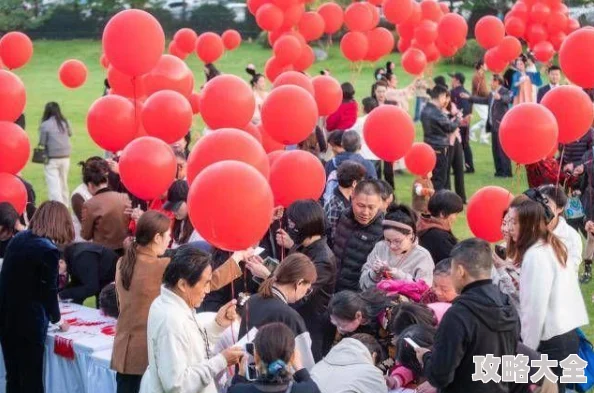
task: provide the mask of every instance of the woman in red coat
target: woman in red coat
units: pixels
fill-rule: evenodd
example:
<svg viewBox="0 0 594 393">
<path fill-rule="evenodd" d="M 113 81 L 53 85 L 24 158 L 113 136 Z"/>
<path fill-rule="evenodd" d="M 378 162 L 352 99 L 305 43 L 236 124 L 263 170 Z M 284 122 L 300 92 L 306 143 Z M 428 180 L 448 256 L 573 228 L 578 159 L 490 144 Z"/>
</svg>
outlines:
<svg viewBox="0 0 594 393">
<path fill-rule="evenodd" d="M 358 112 L 358 104 L 354 99 L 355 91 L 353 85 L 348 82 L 341 84 L 343 95 L 343 100 L 338 110 L 327 118 L 326 123 L 326 128 L 328 132 L 336 130 L 348 130 L 352 128 L 357 120 Z"/>
</svg>

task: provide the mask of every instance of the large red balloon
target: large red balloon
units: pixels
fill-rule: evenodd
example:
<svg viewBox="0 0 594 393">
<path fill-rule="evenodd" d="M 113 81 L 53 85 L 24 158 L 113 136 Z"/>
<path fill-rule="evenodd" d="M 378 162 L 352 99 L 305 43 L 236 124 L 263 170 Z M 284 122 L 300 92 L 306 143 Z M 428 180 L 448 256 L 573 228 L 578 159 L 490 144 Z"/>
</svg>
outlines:
<svg viewBox="0 0 594 393">
<path fill-rule="evenodd" d="M 141 114 L 139 110 L 136 114 L 134 104 L 129 100 L 123 97 L 115 95 L 108 95 L 98 99 L 90 106 L 87 116 L 87 128 L 90 136 L 97 145 L 103 149 L 112 152 L 117 152 L 121 150 L 134 139 L 137 133 L 137 125 L 135 119 L 140 119 Z"/>
<path fill-rule="evenodd" d="M 292 6 L 285 10 L 283 18 L 283 24 L 281 25 L 281 29 L 285 29 L 289 30 L 293 28 L 299 22 L 303 15 L 305 11 L 305 5 L 301 3 Z"/>
<path fill-rule="evenodd" d="M 425 20 L 416 28 L 414 37 L 420 44 L 428 45 L 434 42 L 437 37 L 438 33 L 438 24 L 430 20 Z"/>
<path fill-rule="evenodd" d="M 549 39 L 553 46 L 556 51 L 559 51 L 563 42 L 567 36 L 566 35 L 566 34 L 562 32 L 557 32 L 559 33 L 554 33 L 550 35 Z"/>
<path fill-rule="evenodd" d="M 439 53 L 442 57 L 450 57 L 454 56 L 457 52 L 458 48 L 456 46 L 448 44 L 441 39 L 441 35 L 440 37 L 439 35 L 435 42 L 435 45 Z"/>
<path fill-rule="evenodd" d="M 386 0 L 383 5 L 383 11 L 386 18 L 391 23 L 396 25 L 405 22 L 411 15 L 413 11 L 413 0 Z"/>
<path fill-rule="evenodd" d="M 292 65 L 282 66 L 277 62 L 277 59 L 273 56 L 266 61 L 264 68 L 264 73 L 268 79 L 272 82 L 274 82 L 278 76 L 282 73 L 287 71 L 291 71 L 294 69 Z"/>
<path fill-rule="evenodd" d="M 258 10 L 256 14 L 256 21 L 258 25 L 261 29 L 269 31 L 273 31 L 278 29 L 282 26 L 284 18 L 283 11 L 278 7 L 272 4 L 267 3 L 262 5 Z"/>
<path fill-rule="evenodd" d="M 347 32 L 342 38 L 340 44 L 340 48 L 345 58 L 349 60 L 354 62 L 363 60 L 367 54 L 368 50 L 368 41 L 367 37 L 364 33 L 358 32 Z"/>
<path fill-rule="evenodd" d="M 518 58 L 522 52 L 522 46 L 520 42 L 516 37 L 512 36 L 506 36 L 497 47 L 496 51 L 499 57 L 504 61 L 508 62 Z"/>
<path fill-rule="evenodd" d="M 573 142 L 579 139 L 586 134 L 591 126 L 594 118 L 594 108 L 592 102 L 587 94 L 581 89 L 575 86 L 566 85 L 568 86 L 559 86 L 547 92 L 541 102 L 541 104 L 548 108 L 556 118 L 559 130 L 558 142 L 565 144 Z"/>
<path fill-rule="evenodd" d="M 111 65 L 123 73 L 132 76 L 137 76 L 147 73 L 157 64 L 165 47 L 165 38 L 163 30 L 158 21 L 151 15 L 144 11 L 136 9 L 129 9 L 120 12 L 111 18 L 104 29 L 102 41 L 104 51 Z"/>
<path fill-rule="evenodd" d="M 307 151 L 294 150 L 285 152 L 279 157 L 275 161 L 271 168 L 270 177 L 270 185 L 274 194 L 275 204 L 287 207 L 297 200 L 306 199 L 311 199 L 318 200 L 322 194 L 325 187 L 326 177 L 325 171 L 319 159 Z"/>
<path fill-rule="evenodd" d="M 278 76 L 273 83 L 273 87 L 276 88 L 280 86 L 289 85 L 293 85 L 298 86 L 304 89 L 308 92 L 314 97 L 314 88 L 311 80 L 307 76 L 300 72 L 294 71 L 287 71 Z"/>
<path fill-rule="evenodd" d="M 182 28 L 176 32 L 173 38 L 173 42 L 175 42 L 177 47 L 183 52 L 187 53 L 191 53 L 195 50 L 198 36 L 195 31 L 189 28 Z"/>
<path fill-rule="evenodd" d="M 266 153 L 270 153 L 274 151 L 280 151 L 285 149 L 285 145 L 274 140 L 266 131 L 260 123 L 257 128 L 260 132 L 262 139 L 262 145 L 266 152 Z"/>
<path fill-rule="evenodd" d="M 488 70 L 489 70 L 493 73 L 500 73 L 504 71 L 507 66 L 507 61 L 500 56 L 497 46 L 488 50 L 485 54 L 484 58 L 485 64 Z"/>
<path fill-rule="evenodd" d="M 278 158 L 284 154 L 286 152 L 282 150 L 277 150 L 269 153 L 268 152 L 268 157 L 270 165 L 270 167 L 272 167 Z"/>
<path fill-rule="evenodd" d="M 529 44 L 533 46 L 540 42 L 548 39 L 548 33 L 544 26 L 540 24 L 532 24 L 527 27 L 526 34 L 526 38 Z"/>
<path fill-rule="evenodd" d="M 303 141 L 314 131 L 317 121 L 318 115 L 318 111 L 315 100 L 310 93 L 300 87 L 289 85 L 285 85 L 274 89 L 265 100 L 261 111 L 262 125 L 268 134 L 277 141 L 286 145 L 295 144 Z"/>
<path fill-rule="evenodd" d="M 566 34 L 570 34 L 580 28 L 580 24 L 577 20 L 572 18 L 568 18 L 567 26 L 566 27 L 564 31 Z"/>
<path fill-rule="evenodd" d="M 496 186 L 487 186 L 478 190 L 469 200 L 466 214 L 469 228 L 476 237 L 492 243 L 499 241 L 503 238 L 501 231 L 501 226 L 505 212 L 509 207 L 513 198 L 513 194 L 504 188 Z"/>
<path fill-rule="evenodd" d="M 324 32 L 327 34 L 333 34 L 337 32 L 341 28 L 344 21 L 344 14 L 342 8 L 337 4 L 333 2 L 328 2 L 323 4 L 318 8 L 317 13 L 324 19 L 325 25 Z"/>
<path fill-rule="evenodd" d="M 282 65 L 288 65 L 293 63 L 299 59 L 301 52 L 302 48 L 301 44 L 298 39 L 290 35 L 284 35 L 274 42 L 273 51 L 278 63 Z"/>
<path fill-rule="evenodd" d="M 109 61 L 105 55 L 106 54 L 102 54 L 100 58 L 100 63 L 103 68 L 107 69 L 109 66 Z"/>
<path fill-rule="evenodd" d="M 246 2 L 248 9 L 249 10 L 251 14 L 255 16 L 259 8 L 263 5 L 269 1 L 265 0 L 247 0 Z"/>
<path fill-rule="evenodd" d="M 375 5 L 370 2 L 366 2 L 364 3 L 370 11 L 372 15 L 372 20 L 371 29 L 372 29 L 378 26 L 380 20 L 380 16 L 378 6 Z"/>
<path fill-rule="evenodd" d="M 19 215 L 23 214 L 27 203 L 27 191 L 22 181 L 17 177 L 9 173 L 0 173 L 0 202 L 7 202 L 12 205 Z"/>
<path fill-rule="evenodd" d="M 177 167 L 177 161 L 172 149 L 168 144 L 157 138 L 147 136 L 138 138 L 126 146 L 121 155 L 119 162 L 119 167 L 121 180 L 128 191 L 140 199 L 148 201 L 161 197 L 168 189 L 175 179 Z"/>
<path fill-rule="evenodd" d="M 200 97 L 199 93 L 195 92 L 193 92 L 188 99 L 192 108 L 193 115 L 194 114 L 198 114 L 200 111 L 199 101 Z"/>
<path fill-rule="evenodd" d="M 412 75 L 419 75 L 423 73 L 426 67 L 427 63 L 427 59 L 425 54 L 421 50 L 414 48 L 410 48 L 403 54 L 402 59 L 402 66 L 406 72 Z"/>
<path fill-rule="evenodd" d="M 394 47 L 394 37 L 392 33 L 387 29 L 382 27 L 376 27 L 368 32 L 367 35 L 369 44 L 368 47 L 368 51 L 366 55 L 366 59 L 372 61 L 377 61 L 383 56 L 390 54 Z"/>
<path fill-rule="evenodd" d="M 240 34 L 238 31 L 231 29 L 225 31 L 222 35 L 223 44 L 227 50 L 233 50 L 239 47 L 240 44 L 242 39 Z"/>
<path fill-rule="evenodd" d="M 572 82 L 583 88 L 594 88 L 594 60 L 594 51 L 587 49 L 594 47 L 594 30 L 590 29 L 582 28 L 570 34 L 565 40 L 561 46 L 559 53 L 559 62 L 562 69 L 568 79 Z"/>
<path fill-rule="evenodd" d="M 530 14 L 530 20 L 535 23 L 545 23 L 549 17 L 551 13 L 550 8 L 546 4 L 538 2 L 531 7 Z"/>
<path fill-rule="evenodd" d="M 273 195 L 271 189 L 266 180 L 259 172 L 249 165 L 236 161 L 224 161 L 212 165 L 205 169 L 195 180 L 192 184 L 188 195 L 188 209 L 191 222 L 198 233 L 210 244 L 218 248 L 229 251 L 243 250 L 258 244 L 269 228 L 273 212 Z M 232 184 L 233 192 L 228 188 Z"/>
<path fill-rule="evenodd" d="M 550 61 L 553 57 L 555 53 L 555 48 L 554 50 L 553 44 L 548 41 L 541 41 L 535 45 L 532 51 L 536 59 L 541 62 L 546 63 Z"/>
<path fill-rule="evenodd" d="M 188 180 L 191 184 L 196 177 L 207 167 L 217 162 L 228 160 L 240 161 L 248 164 L 256 168 L 267 180 L 270 174 L 269 161 L 265 151 L 259 142 L 253 137 L 244 131 L 236 129 L 227 128 L 217 130 L 201 138 L 193 148 L 188 158 Z"/>
<path fill-rule="evenodd" d="M 263 141 L 262 139 L 262 135 L 259 127 L 250 122 L 240 131 L 243 131 L 249 134 L 258 141 L 258 142 L 261 146 Z"/>
<path fill-rule="evenodd" d="M 300 58 L 293 64 L 293 68 L 297 71 L 305 72 L 314 62 L 315 60 L 315 54 L 312 48 L 308 45 L 304 45 L 301 52 Z"/>
<path fill-rule="evenodd" d="M 461 47 L 465 41 L 468 33 L 468 26 L 465 19 L 457 13 L 448 13 L 440 20 L 437 31 L 439 36 L 445 45 L 446 44 L 457 47 Z"/>
<path fill-rule="evenodd" d="M 30 144 L 28 136 L 21 127 L 14 123 L 6 121 L 0 121 L 0 150 L 2 153 L 0 156 L 0 172 L 4 172 L 16 175 L 18 173 L 24 168 L 28 161 L 30 153 Z"/>
<path fill-rule="evenodd" d="M 548 18 L 546 23 L 547 29 L 551 34 L 556 33 L 563 32 L 567 25 L 568 21 L 568 17 L 564 14 L 560 12 L 552 12 Z"/>
<path fill-rule="evenodd" d="M 9 69 L 16 69 L 25 65 L 31 59 L 33 52 L 33 45 L 28 36 L 20 32 L 9 32 L 0 38 L 0 59 L 5 66 Z"/>
<path fill-rule="evenodd" d="M 405 156 L 405 164 L 408 171 L 419 176 L 425 176 L 433 170 L 436 164 L 436 154 L 433 148 L 427 144 L 422 142 L 418 142 L 413 144 L 409 151 Z"/>
<path fill-rule="evenodd" d="M 146 96 L 146 90 L 144 80 L 144 76 L 140 77 L 133 77 L 125 74 L 110 65 L 107 72 L 107 77 L 112 93 L 131 98 L 140 98 Z"/>
<path fill-rule="evenodd" d="M 439 22 L 439 21 L 443 15 L 441 8 L 438 2 L 434 0 L 422 0 L 420 4 L 422 19 L 429 20 L 435 22 Z"/>
<path fill-rule="evenodd" d="M 302 17 L 298 24 L 298 30 L 308 42 L 317 40 L 317 39 L 321 38 L 324 33 L 325 25 L 324 19 L 316 12 L 306 12 Z"/>
<path fill-rule="evenodd" d="M 0 121 L 8 121 L 15 122 L 24 111 L 26 100 L 26 95 L 25 88 L 19 77 L 11 72 L 0 69 Z"/>
<path fill-rule="evenodd" d="M 520 18 L 515 16 L 507 19 L 505 23 L 505 29 L 508 34 L 517 38 L 521 38 L 524 34 L 526 29 L 526 25 L 524 21 Z"/>
<path fill-rule="evenodd" d="M 488 15 L 479 19 L 475 26 L 475 36 L 478 43 L 485 49 L 489 49 L 498 45 L 503 40 L 505 33 L 505 28 L 501 20 L 494 16 Z"/>
<path fill-rule="evenodd" d="M 171 41 L 169 44 L 168 49 L 168 53 L 173 56 L 174 56 L 182 60 L 185 60 L 189 55 L 189 53 L 184 52 L 180 49 L 178 47 L 175 41 Z"/>
<path fill-rule="evenodd" d="M 163 55 L 155 67 L 147 75 L 143 77 L 147 95 L 150 95 L 158 91 L 165 90 L 172 90 L 177 92 L 188 98 L 194 89 L 194 78 L 192 72 L 185 62 L 175 56 L 169 55 Z"/>
<path fill-rule="evenodd" d="M 211 130 L 228 127 L 241 129 L 252 119 L 256 106 L 255 99 L 251 88 L 245 81 L 236 76 L 227 74 L 219 76 L 206 83 L 201 92 L 200 97 L 200 108 L 203 120 Z"/>
<path fill-rule="evenodd" d="M 380 158 L 385 161 L 394 162 L 405 156 L 412 146 L 414 141 L 415 131 L 413 122 L 409 115 L 403 109 L 390 105 L 383 105 L 373 110 L 368 116 L 364 124 L 363 133 L 366 142 L 371 151 Z"/>
<path fill-rule="evenodd" d="M 201 61 L 206 64 L 213 63 L 217 61 L 224 53 L 224 46 L 223 42 L 221 38 L 217 33 L 207 32 L 200 35 L 197 40 L 196 48 L 196 52 Z"/>
<path fill-rule="evenodd" d="M 346 9 L 344 13 L 344 22 L 350 31 L 357 32 L 366 32 L 372 28 L 373 18 L 373 14 L 364 2 L 356 2 L 349 5 Z"/>
<path fill-rule="evenodd" d="M 314 88 L 316 104 L 317 104 L 318 110 L 320 116 L 327 116 L 337 111 L 342 101 L 343 96 L 341 87 L 339 83 L 334 77 L 321 75 L 313 78 L 312 83 Z"/>
<path fill-rule="evenodd" d="M 559 132 L 557 122 L 552 112 L 542 105 L 531 103 L 525 103 L 515 106 L 509 110 L 503 118 L 500 127 L 499 136 L 501 145 L 504 151 L 511 159 L 520 164 L 531 164 L 539 161 L 545 157 L 554 147 L 557 142 Z"/>
<path fill-rule="evenodd" d="M 183 138 L 189 132 L 192 122 L 192 108 L 187 98 L 177 92 L 170 90 L 162 90 L 150 96 L 145 103 L 142 112 L 142 123 L 148 135 L 158 138 L 169 144 L 171 144 Z"/>
<path fill-rule="evenodd" d="M 78 60 L 72 59 L 64 62 L 60 67 L 58 72 L 60 80 L 65 87 L 72 88 L 77 88 L 81 86 L 85 83 L 87 76 L 87 68 L 84 63 Z"/>
</svg>

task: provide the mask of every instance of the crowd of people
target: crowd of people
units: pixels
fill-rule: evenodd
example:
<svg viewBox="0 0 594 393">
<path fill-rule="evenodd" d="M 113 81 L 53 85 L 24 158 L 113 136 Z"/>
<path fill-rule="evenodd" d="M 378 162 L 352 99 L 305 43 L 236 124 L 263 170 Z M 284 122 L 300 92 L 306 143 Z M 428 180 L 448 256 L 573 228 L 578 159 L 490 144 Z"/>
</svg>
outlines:
<svg viewBox="0 0 594 393">
<path fill-rule="evenodd" d="M 177 157 L 177 177 L 166 194 L 149 203 L 129 194 L 119 178 L 118 157 L 91 157 L 81 163 L 81 184 L 69 195 L 67 187 L 71 129 L 56 103 L 48 104 L 42 121 L 40 144 L 47 148 L 45 169 L 50 201 L 44 202 L 24 219 L 7 203 L 0 203 L 0 339 L 6 364 L 7 392 L 42 392 L 44 339 L 50 322 L 67 331 L 69 325 L 60 317 L 59 300 L 81 303 L 94 296 L 101 311 L 117 319 L 111 367 L 116 373 L 117 393 L 198 392 L 289 392 L 298 393 L 383 392 L 406 387 L 421 392 L 498 392 L 565 391 L 565 384 L 541 379 L 537 382 L 473 381 L 476 357 L 525 355 L 537 360 L 541 354 L 559 362 L 578 353 L 580 327 L 589 323 L 579 283 L 580 262 L 586 261 L 582 282 L 590 281 L 594 244 L 593 203 L 584 203 L 584 212 L 567 218 L 568 194 L 555 178 L 541 182 L 514 199 L 502 220 L 503 243 L 494 246 L 475 238 L 459 241 L 452 229 L 466 202 L 464 175 L 475 173 L 470 141 L 478 129 L 481 142 L 490 133 L 496 177 L 511 177 L 512 167 L 497 138 L 501 120 L 512 103 L 535 101 L 560 82 L 560 70 L 553 66 L 547 70 L 551 84 L 536 90 L 541 83 L 530 59 L 520 58 L 504 76 L 493 75 L 488 89 L 484 63 L 478 62 L 470 93 L 465 88 L 465 74 L 452 73 L 449 88 L 444 77 L 435 77 L 430 88 L 422 78 L 399 90 L 393 62 L 376 71 L 370 96 L 362 100 L 364 115 L 360 117 L 353 84 L 343 83 L 343 105 L 312 132 L 316 155 L 325 163 L 327 186 L 319 200 L 298 200 L 286 208 L 276 207 L 269 229 L 259 244 L 233 253 L 208 244 L 194 228 L 188 214 L 187 156 L 190 150 L 190 135 L 171 145 Z M 424 140 L 436 151 L 437 163 L 432 173 L 414 178 L 411 207 L 396 201 L 393 176 L 404 167 L 379 160 L 367 147 L 361 133 L 367 115 L 380 105 L 397 105 L 408 111 L 414 97 L 416 117 L 422 124 Z M 573 176 L 588 177 L 583 195 L 592 195 L 591 138 L 564 148 L 572 153 L 557 163 Z M 249 65 L 247 69 L 257 102 L 253 123 L 259 123 L 261 104 L 267 95 L 265 78 Z M 220 74 L 212 64 L 204 68 L 207 81 Z M 479 114 L 481 124 L 471 127 L 473 109 Z M 583 256 L 580 230 L 588 237 Z M 449 190 L 453 171 L 455 192 Z M 289 149 L 311 149 L 300 144 Z M 562 376 L 561 366 L 553 374 Z"/>
</svg>

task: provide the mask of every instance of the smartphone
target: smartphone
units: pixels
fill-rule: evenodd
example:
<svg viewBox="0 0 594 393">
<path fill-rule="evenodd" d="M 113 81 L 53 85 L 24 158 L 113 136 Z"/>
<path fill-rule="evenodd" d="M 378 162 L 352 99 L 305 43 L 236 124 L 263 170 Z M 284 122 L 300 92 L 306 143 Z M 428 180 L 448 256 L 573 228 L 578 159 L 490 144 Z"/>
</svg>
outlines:
<svg viewBox="0 0 594 393">
<path fill-rule="evenodd" d="M 252 343 L 246 343 L 245 346 L 246 351 L 250 356 L 246 360 L 248 363 L 246 369 L 246 376 L 245 376 L 248 381 L 256 381 L 258 377 L 258 375 L 255 363 L 253 363 L 254 349 L 254 344 Z"/>
<path fill-rule="evenodd" d="M 410 338 L 407 337 L 403 339 L 409 344 L 409 345 L 415 349 L 421 348 L 420 347 L 420 346 Z"/>
<path fill-rule="evenodd" d="M 278 260 L 270 257 L 268 257 L 264 259 L 263 263 L 271 273 L 273 273 L 280 263 Z"/>
<path fill-rule="evenodd" d="M 505 247 L 501 245 L 495 245 L 494 249 L 497 256 L 502 259 L 505 260 L 507 257 L 506 247 Z"/>
</svg>

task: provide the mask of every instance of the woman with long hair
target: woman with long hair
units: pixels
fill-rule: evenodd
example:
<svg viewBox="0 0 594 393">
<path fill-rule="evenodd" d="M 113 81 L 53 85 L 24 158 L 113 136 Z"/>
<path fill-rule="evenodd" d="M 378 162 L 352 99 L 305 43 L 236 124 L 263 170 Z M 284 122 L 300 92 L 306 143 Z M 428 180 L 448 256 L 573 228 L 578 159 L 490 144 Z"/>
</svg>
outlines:
<svg viewBox="0 0 594 393">
<path fill-rule="evenodd" d="M 89 179 L 85 177 L 85 168 L 95 162 L 105 162 L 106 173 L 110 172 L 106 161 L 102 158 L 97 156 L 93 156 L 84 161 L 79 162 L 78 164 L 82 169 L 82 183 L 75 188 L 71 195 L 72 216 L 75 232 L 75 242 L 81 242 L 85 241 L 81 236 L 82 208 L 86 201 L 92 198 L 93 194 L 89 190 L 88 185 Z"/>
<path fill-rule="evenodd" d="M 548 355 L 551 360 L 562 361 L 570 355 L 578 352 L 579 340 L 576 329 L 588 323 L 588 316 L 573 266 L 568 266 L 568 251 L 564 244 L 547 226 L 554 217 L 547 203 L 547 199 L 537 190 L 529 190 L 525 194 L 517 197 L 513 200 L 509 210 L 509 224 L 510 242 L 508 246 L 508 254 L 516 264 L 521 267 L 520 282 L 520 304 L 521 334 L 523 342 L 527 347 Z M 552 370 L 558 376 L 562 376 L 562 367 L 557 367 Z M 559 392 L 565 392 L 565 385 L 559 382 Z"/>
<path fill-rule="evenodd" d="M 527 69 L 527 62 L 528 60 L 526 56 L 522 55 L 515 62 L 515 66 L 516 70 L 512 78 L 512 84 L 511 88 L 514 98 L 513 105 L 529 102 L 536 102 L 536 92 L 540 77 L 538 71 Z"/>
<path fill-rule="evenodd" d="M 246 67 L 245 71 L 249 74 L 251 78 L 249 82 L 252 88 L 256 104 L 255 111 L 251 122 L 256 125 L 261 122 L 261 111 L 264 101 L 268 95 L 266 77 L 262 74 L 257 72 L 255 68 L 251 63 Z"/>
<path fill-rule="evenodd" d="M 6 392 L 19 392 L 43 393 L 43 364 L 46 336 L 49 323 L 58 324 L 63 330 L 67 330 L 69 324 L 62 322 L 58 301 L 58 277 L 60 254 L 59 248 L 71 243 L 74 238 L 74 230 L 68 209 L 62 204 L 56 201 L 47 201 L 42 204 L 31 219 L 29 229 L 16 234 L 7 246 L 0 275 L 0 338 L 6 371 Z"/>
<path fill-rule="evenodd" d="M 47 103 L 41 120 L 39 145 L 44 147 L 47 155 L 48 159 L 44 166 L 45 177 L 48 189 L 48 199 L 61 202 L 67 206 L 69 205 L 68 174 L 70 163 L 70 157 L 72 148 L 70 140 L 72 133 L 71 127 L 62 113 L 59 104 L 55 102 Z"/>
</svg>

